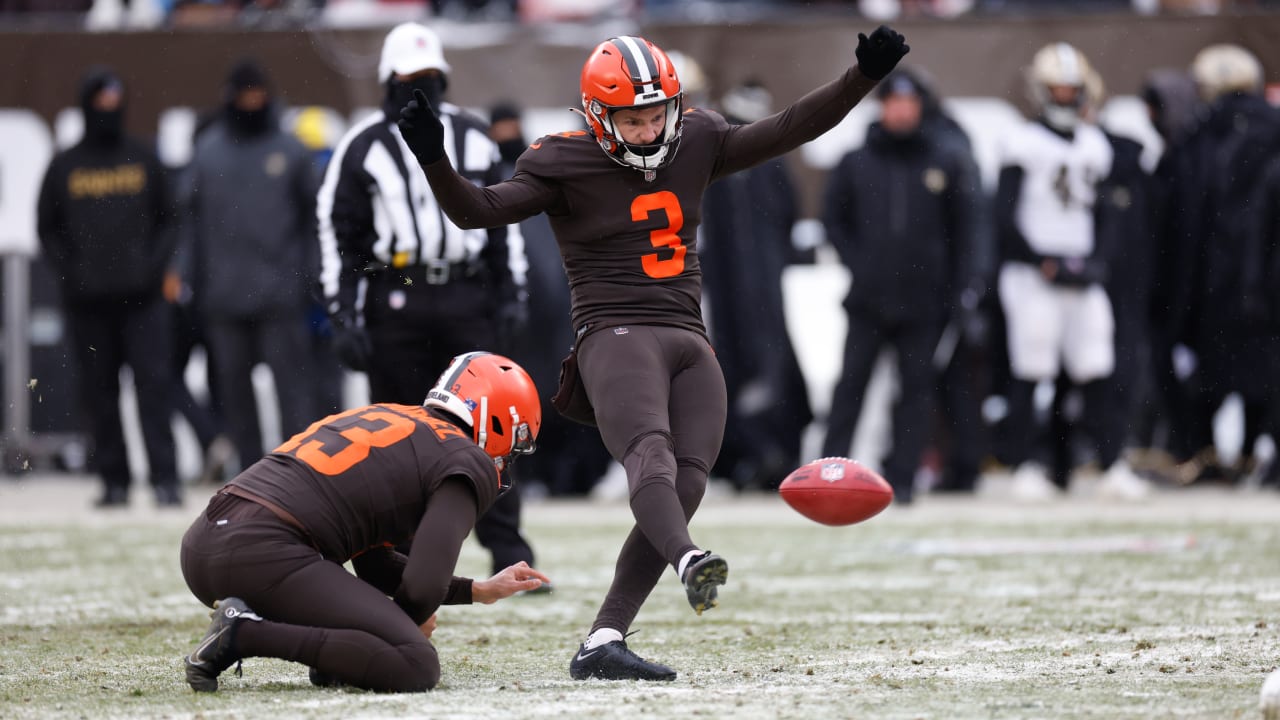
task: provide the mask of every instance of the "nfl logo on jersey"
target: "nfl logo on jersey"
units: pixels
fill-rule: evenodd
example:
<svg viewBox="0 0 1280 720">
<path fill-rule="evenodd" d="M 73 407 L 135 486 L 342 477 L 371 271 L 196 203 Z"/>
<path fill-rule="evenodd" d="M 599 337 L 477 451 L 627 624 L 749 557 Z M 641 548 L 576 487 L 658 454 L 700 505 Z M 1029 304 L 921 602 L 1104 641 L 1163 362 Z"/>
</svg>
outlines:
<svg viewBox="0 0 1280 720">
<path fill-rule="evenodd" d="M 820 473 L 820 478 L 828 482 L 836 482 L 842 480 L 845 474 L 845 467 L 843 463 L 825 463 L 821 466 Z"/>
</svg>

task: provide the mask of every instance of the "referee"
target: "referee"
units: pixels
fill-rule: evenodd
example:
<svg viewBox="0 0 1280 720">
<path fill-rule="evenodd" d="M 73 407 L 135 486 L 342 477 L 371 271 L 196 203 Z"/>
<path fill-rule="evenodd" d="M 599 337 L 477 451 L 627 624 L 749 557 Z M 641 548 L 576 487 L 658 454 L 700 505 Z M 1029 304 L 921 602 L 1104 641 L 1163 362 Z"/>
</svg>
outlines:
<svg viewBox="0 0 1280 720">
<path fill-rule="evenodd" d="M 501 180 L 498 153 L 483 121 L 442 100 L 450 71 L 437 34 L 421 24 L 405 23 L 393 28 L 384 41 L 378 75 L 385 91 L 382 110 L 355 124 L 336 146 L 317 197 L 322 288 L 334 328 L 334 351 L 348 368 L 368 374 L 371 401 L 419 405 L 436 379 L 435 373 L 457 355 L 474 350 L 497 350 L 527 319 L 524 282 L 527 264 L 518 225 L 488 230 L 461 230 L 444 216 L 396 124 L 400 109 L 421 89 L 442 111 L 448 157 L 460 174 L 482 185 Z M 507 493 L 476 524 L 477 539 L 491 552 L 497 571 L 523 560 L 533 566 L 533 552 L 519 530 L 520 501 L 517 493 Z"/>
</svg>

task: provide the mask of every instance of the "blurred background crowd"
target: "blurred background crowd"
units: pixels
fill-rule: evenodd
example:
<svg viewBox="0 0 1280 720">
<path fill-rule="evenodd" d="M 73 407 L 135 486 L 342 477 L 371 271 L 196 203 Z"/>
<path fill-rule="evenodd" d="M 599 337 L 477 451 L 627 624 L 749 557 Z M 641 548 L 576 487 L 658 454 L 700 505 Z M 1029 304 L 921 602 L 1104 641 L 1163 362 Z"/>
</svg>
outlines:
<svg viewBox="0 0 1280 720">
<path fill-rule="evenodd" d="M 657 21 L 719 22 L 847 11 L 854 11 L 874 20 L 929 17 L 950 18 L 1018 14 L 1083 14 L 1117 12 L 1209 14 L 1237 9 L 1277 6 L 1277 0 L 0 0 L 3 24 L 71 27 L 80 26 L 95 30 L 238 25 L 249 27 L 285 27 L 313 23 L 337 27 L 386 23 L 420 16 L 425 12 L 438 17 L 475 22 L 537 22 L 623 18 Z"/>
<path fill-rule="evenodd" d="M 830 142 L 817 184 L 797 182 L 791 161 L 770 162 L 714 184 L 705 199 L 699 241 L 706 315 L 731 398 L 725 444 L 713 475 L 740 491 L 772 489 L 795 465 L 822 455 L 850 455 L 882 469 L 903 504 L 929 492 L 973 493 L 995 478 L 1020 499 L 1048 500 L 1080 482 L 1120 499 L 1139 500 L 1156 488 L 1207 483 L 1275 487 L 1280 481 L 1274 449 L 1280 423 L 1280 114 L 1268 100 L 1267 70 L 1252 49 L 1236 43 L 1208 43 L 1178 66 L 1147 68 L 1129 103 L 1108 104 L 1107 67 L 1072 45 L 1054 41 L 1019 59 L 1018 116 L 987 126 L 990 115 L 958 113 L 932 68 L 908 62 L 864 101 L 857 129 Z M 45 172 L 38 202 L 41 253 L 33 264 L 33 303 L 60 307 L 67 329 L 56 351 L 37 358 L 31 373 L 49 390 L 80 384 L 55 427 L 78 440 L 20 462 L 110 475 L 103 505 L 125 503 L 131 478 L 118 408 L 122 366 L 135 395 L 147 471 L 159 505 L 180 504 L 183 483 L 219 483 L 313 419 L 368 399 L 371 317 L 356 318 L 340 290 L 322 288 L 325 244 L 356 220 L 340 212 L 346 171 L 331 164 L 356 153 L 353 139 L 324 107 L 291 106 L 273 79 L 278 67 L 242 56 L 221 69 L 220 91 L 184 127 L 187 152 L 157 153 L 157 142 L 129 134 L 130 83 L 108 64 L 87 68 L 54 129 L 60 151 Z M 379 24 L 399 20 L 508 23 L 617 16 L 712 21 L 736 12 L 783 13 L 847 5 L 868 25 L 878 19 L 1039 14 L 1268 12 L 1265 0 L 879 1 L 808 3 L 526 1 L 160 2 L 153 0 L 0 0 L 0 27 L 60 18 L 97 29 L 266 21 Z M 571 338 L 564 273 L 544 218 L 533 218 L 501 238 L 505 268 L 484 265 L 483 249 L 396 279 L 445 288 L 476 277 L 492 300 L 444 305 L 495 332 L 496 348 L 524 365 L 549 398 Z M 564 421 L 548 406 L 539 451 L 516 466 L 525 491 L 568 496 L 592 493 L 611 463 L 593 430 Z M 716 84 L 719 67 L 660 40 L 676 65 L 688 105 L 713 108 L 734 123 L 752 122 L 780 109 L 779 90 L 757 76 Z M 839 277 L 846 330 L 832 383 L 815 386 L 799 326 L 819 314 L 795 278 Z M 511 175 L 518 154 L 542 133 L 520 102 L 506 99 L 464 111 L 492 140 L 490 179 Z M 460 67 L 440 56 L 425 75 L 409 79 L 378 71 L 388 109 L 401 83 L 421 82 L 447 100 Z M 172 426 L 199 445 L 197 467 L 179 467 Z M 1239 417 L 1236 448 L 1222 453 L 1221 412 L 1230 405 Z M 874 458 L 851 454 L 867 423 L 882 426 Z M 393 214 L 367 218 L 369 237 L 392 236 Z M 369 107 L 352 117 L 352 133 L 390 110 Z M 385 183 L 361 147 L 365 185 Z M 887 401 L 871 393 L 875 377 L 890 377 Z M 107 201 L 81 214 L 67 210 L 86 200 Z M 369 262 L 400 269 L 395 253 Z M 100 228 L 124 228 L 118 247 Z M 392 286 L 385 302 L 407 302 Z"/>
</svg>

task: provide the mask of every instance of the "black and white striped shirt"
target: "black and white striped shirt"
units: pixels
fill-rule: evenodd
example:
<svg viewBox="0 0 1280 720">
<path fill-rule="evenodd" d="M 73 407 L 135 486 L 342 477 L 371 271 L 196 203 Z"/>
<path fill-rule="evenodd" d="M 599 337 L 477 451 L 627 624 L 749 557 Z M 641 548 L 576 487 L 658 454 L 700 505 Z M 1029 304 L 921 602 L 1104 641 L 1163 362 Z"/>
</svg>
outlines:
<svg viewBox="0 0 1280 720">
<path fill-rule="evenodd" d="M 451 222 L 443 213 L 430 190 L 425 175 L 394 123 L 380 110 L 353 126 L 336 146 L 317 197 L 322 288 L 329 313 L 359 308 L 360 282 L 365 273 L 382 269 L 435 264 L 484 263 L 497 286 L 512 294 L 523 288 L 527 263 L 518 226 L 463 230 Z M 498 150 L 487 134 L 484 122 L 446 102 L 440 107 L 447 156 L 461 175 L 482 186 L 501 181 Z"/>
</svg>

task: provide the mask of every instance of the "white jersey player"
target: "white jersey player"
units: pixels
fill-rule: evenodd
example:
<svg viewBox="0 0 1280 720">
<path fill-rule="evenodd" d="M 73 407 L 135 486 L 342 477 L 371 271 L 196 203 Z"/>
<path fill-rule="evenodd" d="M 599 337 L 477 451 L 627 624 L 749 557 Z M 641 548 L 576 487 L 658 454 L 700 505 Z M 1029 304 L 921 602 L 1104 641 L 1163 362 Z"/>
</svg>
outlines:
<svg viewBox="0 0 1280 720">
<path fill-rule="evenodd" d="M 1056 492 L 1042 469 L 1027 462 L 1033 437 L 1032 400 L 1035 383 L 1056 379 L 1062 369 L 1072 382 L 1086 390 L 1086 406 L 1102 390 L 1100 381 L 1111 376 L 1115 365 L 1113 311 L 1103 283 L 1106 271 L 1105 255 L 1095 241 L 1095 206 L 1097 187 L 1111 171 L 1112 147 L 1104 132 L 1084 119 L 1089 94 L 1086 87 L 1095 76 L 1082 52 L 1064 42 L 1043 47 L 1035 56 L 1027 77 L 1039 116 L 1009 134 L 1002 146 L 1002 168 L 997 198 L 1003 260 L 997 286 L 1008 329 L 1008 352 L 1012 379 L 1010 393 L 1011 462 L 1020 467 L 1014 478 L 1014 491 L 1028 497 L 1044 497 Z M 1133 486 L 1131 474 L 1117 484 Z M 1115 458 L 1101 458 L 1108 467 Z"/>
</svg>

